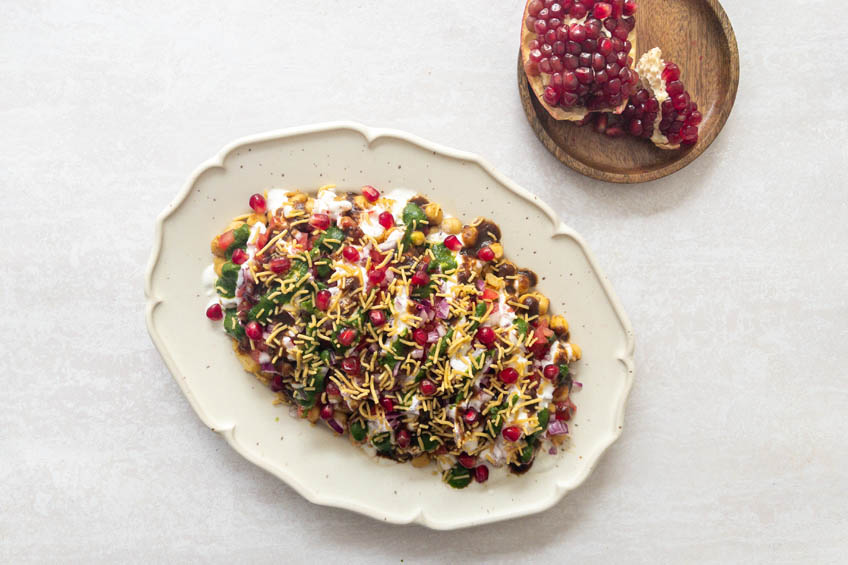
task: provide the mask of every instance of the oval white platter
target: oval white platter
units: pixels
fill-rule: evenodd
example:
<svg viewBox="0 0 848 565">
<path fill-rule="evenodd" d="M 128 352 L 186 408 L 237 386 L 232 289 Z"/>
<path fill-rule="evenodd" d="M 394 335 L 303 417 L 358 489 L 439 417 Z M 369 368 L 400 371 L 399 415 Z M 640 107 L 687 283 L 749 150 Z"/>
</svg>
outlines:
<svg viewBox="0 0 848 565">
<path fill-rule="evenodd" d="M 163 359 L 199 417 L 247 459 L 277 476 L 313 503 L 344 508 L 392 523 L 419 523 L 434 529 L 454 529 L 527 515 L 548 509 L 587 478 L 605 450 L 620 436 L 627 397 L 633 381 L 633 336 L 629 322 L 581 237 L 561 222 L 547 205 L 500 174 L 479 157 L 433 144 L 403 132 L 370 128 L 351 123 L 333 123 L 268 133 L 233 142 L 199 168 L 158 220 L 146 281 L 148 330 Z M 270 188 L 313 190 L 330 182 L 345 190 L 370 184 L 386 191 L 399 187 L 413 189 L 441 204 L 445 210 L 467 222 L 478 216 L 490 217 L 501 227 L 507 256 L 519 266 L 530 268 L 540 276 L 539 289 L 550 297 L 552 313 L 563 313 L 569 321 L 573 341 L 581 346 L 584 358 L 575 365 L 576 379 L 585 385 L 573 396 L 579 410 L 571 423 L 571 446 L 555 455 L 540 453 L 527 475 L 493 474 L 489 482 L 454 491 L 443 483 L 433 467 L 422 469 L 373 458 L 321 427 L 290 417 L 287 407 L 272 405 L 273 394 L 243 370 L 233 353 L 229 338 L 203 315 L 209 299 L 204 292 L 200 275 L 210 262 L 209 241 L 235 216 L 245 212 L 249 195 Z"/>
</svg>

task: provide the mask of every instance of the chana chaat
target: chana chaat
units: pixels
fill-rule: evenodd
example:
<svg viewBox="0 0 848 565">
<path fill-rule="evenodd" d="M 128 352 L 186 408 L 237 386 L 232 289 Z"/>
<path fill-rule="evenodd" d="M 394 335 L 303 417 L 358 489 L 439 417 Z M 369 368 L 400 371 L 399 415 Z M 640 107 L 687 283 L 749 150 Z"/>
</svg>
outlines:
<svg viewBox="0 0 848 565">
<path fill-rule="evenodd" d="M 568 436 L 568 422 L 576 409 L 569 396 L 578 385 L 569 374 L 569 364 L 582 356 L 579 346 L 569 342 L 569 326 L 563 315 L 550 315 L 550 300 L 534 290 L 538 276 L 505 259 L 499 226 L 482 217 L 467 225 L 443 213 L 439 205 L 416 193 L 399 189 L 383 196 L 372 186 L 338 195 L 333 186 L 325 186 L 313 197 L 301 192 L 275 189 L 250 197 L 252 212 L 238 217 L 212 241 L 217 297 L 207 310 L 207 317 L 221 323 L 244 367 L 277 394 L 277 402 L 293 405 L 299 417 L 324 424 L 370 453 L 420 467 L 435 462 L 449 486 L 459 488 L 488 479 L 490 468 L 507 467 L 518 474 L 528 470 L 541 449 L 554 453 Z"/>
</svg>

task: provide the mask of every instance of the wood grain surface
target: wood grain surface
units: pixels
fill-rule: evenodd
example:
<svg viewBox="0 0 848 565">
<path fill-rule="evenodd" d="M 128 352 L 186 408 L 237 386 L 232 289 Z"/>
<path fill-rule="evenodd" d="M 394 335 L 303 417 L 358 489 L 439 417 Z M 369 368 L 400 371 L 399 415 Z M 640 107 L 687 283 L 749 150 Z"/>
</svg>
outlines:
<svg viewBox="0 0 848 565">
<path fill-rule="evenodd" d="M 637 15 L 638 56 L 658 45 L 666 61 L 675 61 L 682 70 L 681 78 L 703 116 L 698 144 L 688 149 L 666 150 L 658 148 L 648 141 L 629 137 L 611 138 L 597 132 L 589 125 L 579 128 L 575 123 L 554 120 L 543 108 L 527 82 L 520 54 L 517 69 L 521 101 L 530 124 L 542 142 L 560 161 L 581 174 L 604 181 L 620 183 L 639 183 L 658 179 L 678 171 L 696 159 L 715 139 L 725 124 L 734 104 L 739 82 L 739 58 L 736 38 L 728 18 L 718 0 L 640 0 Z"/>
</svg>

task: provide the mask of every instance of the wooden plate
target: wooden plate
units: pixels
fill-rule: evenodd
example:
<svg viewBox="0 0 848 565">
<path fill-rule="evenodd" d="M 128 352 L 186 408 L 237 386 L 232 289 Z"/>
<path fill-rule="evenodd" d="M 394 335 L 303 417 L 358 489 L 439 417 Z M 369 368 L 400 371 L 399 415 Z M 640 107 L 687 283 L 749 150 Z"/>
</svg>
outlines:
<svg viewBox="0 0 848 565">
<path fill-rule="evenodd" d="M 739 81 L 739 60 L 736 38 L 728 18 L 718 0 L 640 0 L 636 28 L 640 55 L 655 46 L 661 47 L 664 60 L 676 62 L 682 68 L 682 80 L 703 114 L 699 143 L 687 150 L 662 150 L 647 141 L 628 137 L 610 138 L 593 130 L 592 126 L 578 127 L 575 123 L 555 121 L 542 107 L 529 85 L 524 72 L 520 54 L 518 62 L 518 78 L 521 101 L 531 126 L 544 145 L 563 163 L 581 174 L 604 181 L 622 183 L 639 183 L 658 179 L 678 171 L 696 159 L 715 139 L 723 127 L 734 105 Z"/>
</svg>

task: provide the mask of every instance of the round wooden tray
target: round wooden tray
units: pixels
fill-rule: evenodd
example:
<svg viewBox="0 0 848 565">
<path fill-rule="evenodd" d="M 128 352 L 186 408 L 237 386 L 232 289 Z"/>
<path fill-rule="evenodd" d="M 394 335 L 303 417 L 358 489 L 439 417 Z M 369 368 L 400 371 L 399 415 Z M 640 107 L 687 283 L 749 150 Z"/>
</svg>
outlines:
<svg viewBox="0 0 848 565">
<path fill-rule="evenodd" d="M 656 45 L 662 49 L 664 59 L 676 62 L 682 68 L 682 78 L 703 116 L 698 144 L 686 150 L 661 150 L 648 141 L 628 137 L 610 138 L 595 131 L 590 125 L 579 127 L 575 123 L 554 120 L 540 104 L 526 79 L 520 53 L 518 60 L 518 79 L 521 102 L 531 126 L 544 145 L 563 163 L 581 174 L 604 181 L 622 183 L 638 183 L 659 179 L 682 169 L 707 149 L 724 126 L 734 104 L 739 82 L 739 59 L 736 38 L 729 20 L 718 0 L 640 0 L 636 20 L 638 56 Z"/>
</svg>

